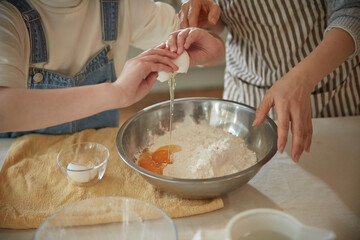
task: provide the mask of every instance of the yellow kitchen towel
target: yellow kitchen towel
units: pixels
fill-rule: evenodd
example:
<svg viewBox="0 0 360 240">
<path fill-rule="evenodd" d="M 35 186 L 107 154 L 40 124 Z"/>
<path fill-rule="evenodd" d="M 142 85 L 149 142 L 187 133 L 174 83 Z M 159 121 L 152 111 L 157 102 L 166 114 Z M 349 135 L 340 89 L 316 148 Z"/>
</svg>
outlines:
<svg viewBox="0 0 360 240">
<path fill-rule="evenodd" d="M 122 161 L 117 151 L 115 140 L 118 128 L 105 128 L 97 130 L 91 129 L 68 135 L 49 135 L 31 134 L 20 137 L 12 144 L 0 173 L 0 228 L 24 229 L 31 228 L 36 228 L 49 216 L 60 209 L 72 203 L 90 198 L 106 196 L 123 196 L 135 198 L 150 202 L 162 209 L 172 218 L 182 217 L 205 213 L 219 209 L 223 207 L 223 202 L 221 198 L 205 200 L 195 200 L 183 199 L 156 189 Z M 81 142 L 96 142 L 104 145 L 110 150 L 110 156 L 105 174 L 102 180 L 92 186 L 86 187 L 77 187 L 68 182 L 57 163 L 56 158 L 59 151 L 66 146 Z"/>
</svg>

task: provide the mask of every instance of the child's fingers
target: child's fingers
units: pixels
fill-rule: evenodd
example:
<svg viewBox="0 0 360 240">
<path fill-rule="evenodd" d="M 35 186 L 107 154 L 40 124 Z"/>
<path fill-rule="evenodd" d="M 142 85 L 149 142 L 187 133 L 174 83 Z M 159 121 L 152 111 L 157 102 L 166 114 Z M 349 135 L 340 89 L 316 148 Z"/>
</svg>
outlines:
<svg viewBox="0 0 360 240">
<path fill-rule="evenodd" d="M 169 72 L 174 71 L 173 68 L 163 63 L 158 63 L 150 62 L 152 63 L 147 63 L 148 67 L 149 67 L 148 69 L 148 73 L 154 72 L 158 72 L 162 71 L 165 72 Z"/>
<path fill-rule="evenodd" d="M 167 72 L 174 71 L 178 70 L 178 66 L 167 57 L 165 57 L 157 55 L 151 55 L 147 56 L 144 56 L 142 59 L 143 63 L 159 64 L 164 65 L 169 67 L 169 70 L 168 68 Z M 152 71 L 165 71 L 165 70 L 156 70 L 152 69 Z"/>
<path fill-rule="evenodd" d="M 166 43 L 164 43 L 166 42 L 162 43 L 159 45 L 154 48 L 156 49 L 166 49 Z"/>
<path fill-rule="evenodd" d="M 153 84 L 156 80 L 158 76 L 158 72 L 153 72 L 149 73 L 145 79 L 145 80 L 148 84 L 153 85 Z"/>
<path fill-rule="evenodd" d="M 177 54 L 166 49 L 149 49 L 136 57 L 136 58 L 140 58 L 146 56 L 155 55 L 162 56 L 174 59 L 178 56 Z"/>
</svg>

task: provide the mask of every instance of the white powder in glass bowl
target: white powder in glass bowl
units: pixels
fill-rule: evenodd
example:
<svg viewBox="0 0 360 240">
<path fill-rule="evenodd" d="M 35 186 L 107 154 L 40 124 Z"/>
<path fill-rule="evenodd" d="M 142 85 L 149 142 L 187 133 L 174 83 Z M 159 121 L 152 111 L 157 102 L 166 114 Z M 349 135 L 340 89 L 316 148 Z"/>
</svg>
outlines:
<svg viewBox="0 0 360 240">
<path fill-rule="evenodd" d="M 223 176 L 238 172 L 247 168 L 255 164 L 257 160 L 255 152 L 249 149 L 241 138 L 233 135 L 221 129 L 203 125 L 193 125 L 172 130 L 171 143 L 170 142 L 170 134 L 169 132 L 162 136 L 155 138 L 149 149 L 150 152 L 154 152 L 159 148 L 169 144 L 174 145 L 180 145 L 181 151 L 173 153 L 173 163 L 168 165 L 164 168 L 163 175 L 179 178 L 198 179 L 210 178 Z"/>
</svg>

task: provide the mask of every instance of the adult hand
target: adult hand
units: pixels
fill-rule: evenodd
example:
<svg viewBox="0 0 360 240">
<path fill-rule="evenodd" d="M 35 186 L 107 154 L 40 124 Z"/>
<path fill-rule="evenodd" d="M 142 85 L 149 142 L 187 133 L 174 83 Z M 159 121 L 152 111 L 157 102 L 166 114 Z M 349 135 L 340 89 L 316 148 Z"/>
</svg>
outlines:
<svg viewBox="0 0 360 240">
<path fill-rule="evenodd" d="M 203 27 L 208 24 L 215 26 L 220 16 L 221 11 L 219 6 L 215 2 L 211 0 L 189 0 L 182 4 L 181 10 L 179 13 L 180 21 L 181 19 L 180 26 L 181 28 L 194 27 Z"/>
<path fill-rule="evenodd" d="M 180 55 L 185 49 L 188 53 L 190 58 L 190 65 L 214 65 L 220 62 L 224 58 L 225 54 L 225 47 L 223 42 L 221 38 L 215 34 L 204 30 L 199 28 L 187 28 L 185 29 L 173 32 L 169 37 L 166 43 L 166 47 L 171 50 L 169 51 L 175 52 Z"/>
<path fill-rule="evenodd" d="M 313 129 L 312 127 L 310 95 L 312 90 L 312 86 L 306 85 L 306 81 L 303 76 L 295 69 L 293 69 L 276 82 L 268 91 L 265 95 L 256 112 L 256 117 L 253 123 L 253 126 L 259 126 L 264 120 L 267 114 L 272 107 L 274 107 L 277 115 L 278 139 L 277 144 L 279 152 L 283 152 L 286 144 L 290 125 L 291 122 L 292 142 L 292 150 L 291 154 L 292 158 L 297 163 L 304 150 L 309 152 L 310 148 Z"/>
<path fill-rule="evenodd" d="M 137 56 L 131 59 L 126 62 L 121 74 L 117 80 L 113 83 L 118 89 L 120 100 L 119 100 L 121 107 L 126 107 L 140 100 L 148 93 L 155 82 L 159 71 L 163 71 L 167 72 L 174 71 L 178 70 L 178 68 L 170 59 L 175 59 L 178 55 L 175 53 L 169 51 L 169 50 L 157 48 L 148 50 Z"/>
<path fill-rule="evenodd" d="M 331 28 L 325 35 L 322 41 L 310 54 L 279 80 L 269 89 L 257 110 L 256 118 L 253 125 L 258 127 L 263 121 L 270 108 L 274 107 L 277 113 L 278 137 L 278 151 L 283 152 L 286 144 L 290 123 L 291 121 L 292 143 L 292 157 L 294 161 L 298 161 L 303 151 L 310 151 L 312 134 L 311 107 L 310 98 L 312 90 L 323 78 L 333 71 L 351 55 L 355 49 L 355 45 L 353 39 L 349 33 L 342 29 L 338 28 Z M 330 53 L 328 49 L 333 49 Z"/>
</svg>

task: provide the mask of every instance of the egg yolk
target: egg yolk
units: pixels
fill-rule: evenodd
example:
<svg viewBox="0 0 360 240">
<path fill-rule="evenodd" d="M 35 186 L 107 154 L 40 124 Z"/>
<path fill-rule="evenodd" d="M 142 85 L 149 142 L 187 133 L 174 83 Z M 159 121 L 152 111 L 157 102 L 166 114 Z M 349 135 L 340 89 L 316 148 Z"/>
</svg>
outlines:
<svg viewBox="0 0 360 240">
<path fill-rule="evenodd" d="M 158 174 L 163 174 L 163 170 L 168 164 L 172 164 L 173 154 L 175 152 L 179 152 L 181 149 L 181 147 L 177 145 L 166 145 L 157 149 L 155 152 L 151 153 L 146 148 L 144 151 L 141 155 L 138 161 L 138 165 L 145 169 Z"/>
</svg>

